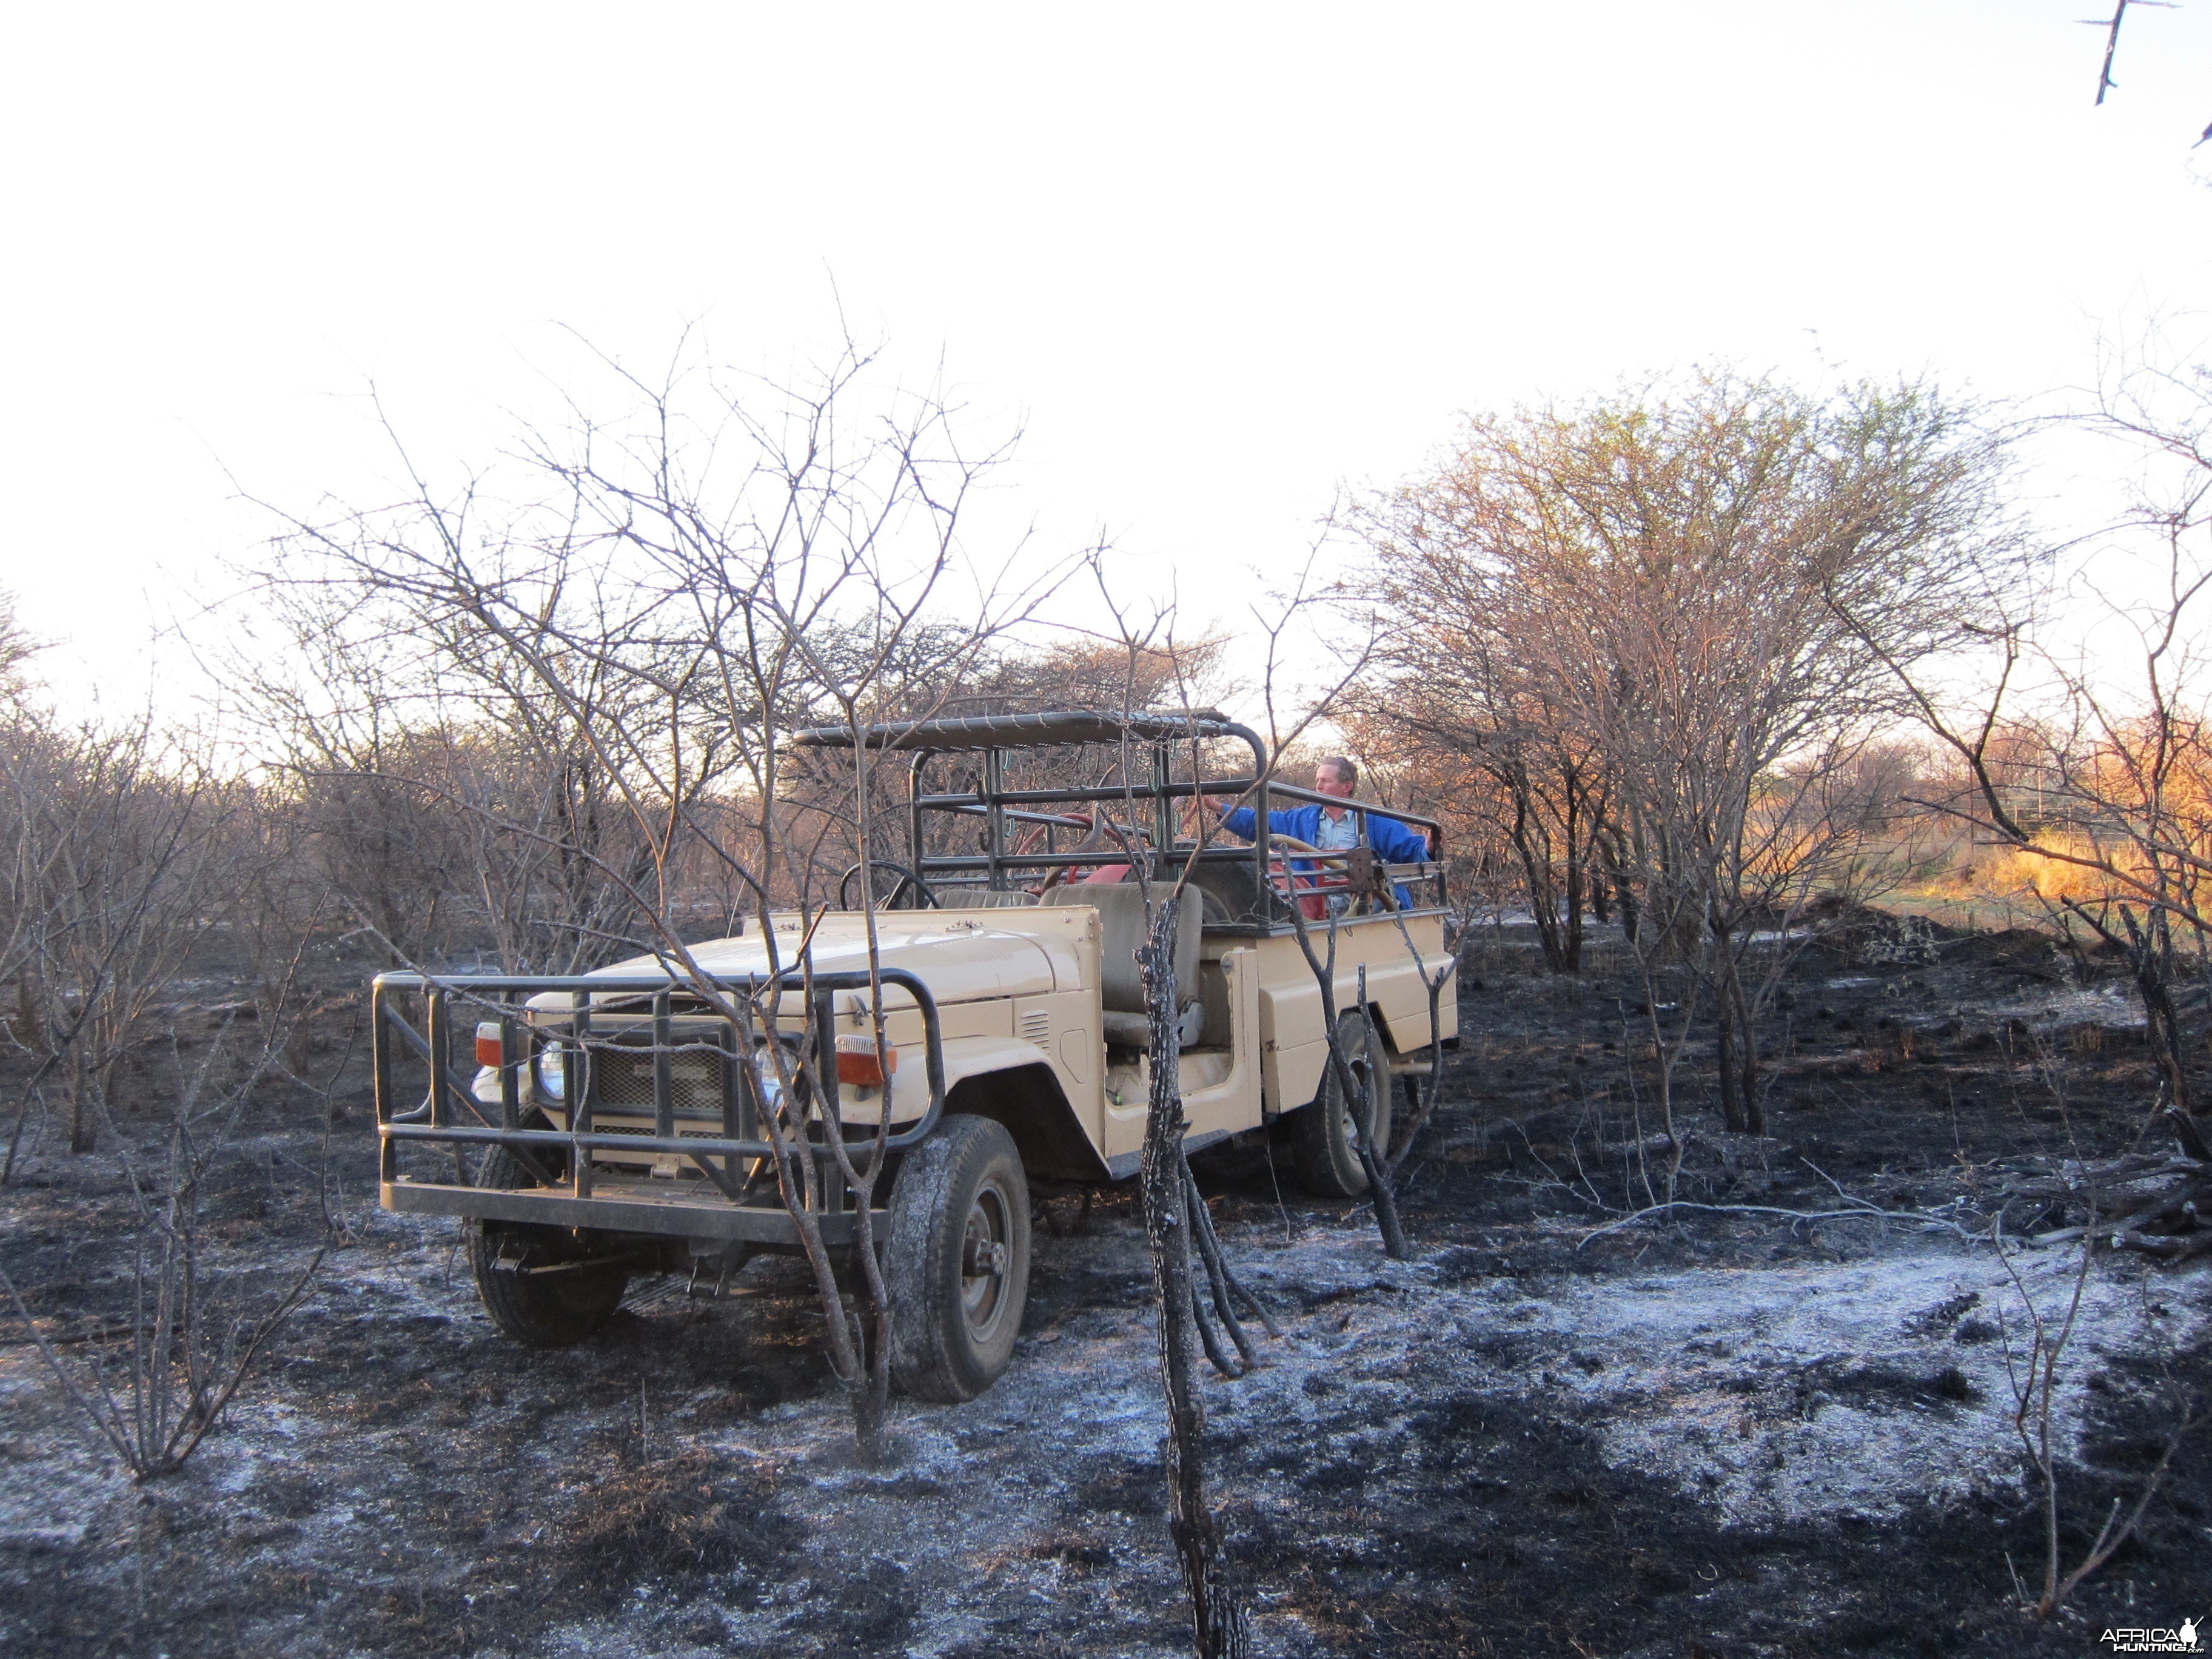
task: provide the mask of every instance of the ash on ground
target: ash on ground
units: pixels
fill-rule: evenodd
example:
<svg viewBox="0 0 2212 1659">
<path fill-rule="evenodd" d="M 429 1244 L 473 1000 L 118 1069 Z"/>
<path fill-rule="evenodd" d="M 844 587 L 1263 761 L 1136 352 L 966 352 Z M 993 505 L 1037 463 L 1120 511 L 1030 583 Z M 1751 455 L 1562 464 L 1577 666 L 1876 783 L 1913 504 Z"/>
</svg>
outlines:
<svg viewBox="0 0 2212 1659">
<path fill-rule="evenodd" d="M 2212 1608 L 2212 1434 L 2183 1444 L 2136 1538 L 2046 1626 L 2018 1616 L 2042 1574 L 2041 1509 L 2014 1428 L 2031 1306 L 2063 1318 L 2081 1265 L 2078 1243 L 2019 1244 L 2070 1218 L 2049 1203 L 2011 1206 L 2006 1258 L 1977 1234 L 2019 1170 L 2111 1155 L 2139 1142 L 2154 1091 L 2137 1009 L 2116 983 L 2064 968 L 2036 940 L 1972 939 L 1917 963 L 1808 951 L 1774 1015 L 1770 1138 L 1721 1135 L 1693 1054 L 1680 1196 L 1723 1208 L 1618 1224 L 1652 1194 L 1659 1154 L 1632 981 L 1602 968 L 1574 982 L 1536 974 L 1525 939 L 1501 933 L 1468 957 L 1445 1105 L 1411 1164 L 1405 1209 L 1416 1259 L 1388 1261 L 1366 1210 L 1305 1200 L 1261 1146 L 1200 1158 L 1226 1249 L 1286 1328 L 1249 1378 L 1207 1382 L 1209 1477 L 1264 1654 L 2081 1653 L 2108 1624 L 2174 1624 Z M 0 1357 L 0 1652 L 46 1655 L 1173 1655 L 1188 1650 L 1180 1585 L 1166 1539 L 1149 1266 L 1127 1193 L 1104 1194 L 1080 1230 L 1065 1198 L 1041 1218 L 1025 1335 L 1000 1385 L 963 1407 L 896 1407 L 893 1459 L 858 1464 L 806 1276 L 787 1261 L 757 1260 L 714 1301 L 642 1281 L 608 1331 L 572 1351 L 533 1354 L 501 1340 L 477 1309 L 453 1225 L 375 1212 L 367 1103 L 355 1080 L 329 1164 L 342 1242 L 263 1367 L 182 1474 L 135 1487 L 78 1419 L 15 1324 Z M 2093 1261 L 2051 1413 L 2069 1566 L 2118 1497 L 2132 1502 L 2212 1353 L 2212 1269 Z M 6 1267 L 71 1364 L 94 1360 L 131 1294 L 125 1199 L 112 1160 L 58 1152 L 49 1132 L 1 1200 Z M 210 1271 L 235 1306 L 276 1286 L 316 1247 L 323 1128 L 272 1092 L 210 1200 Z"/>
</svg>

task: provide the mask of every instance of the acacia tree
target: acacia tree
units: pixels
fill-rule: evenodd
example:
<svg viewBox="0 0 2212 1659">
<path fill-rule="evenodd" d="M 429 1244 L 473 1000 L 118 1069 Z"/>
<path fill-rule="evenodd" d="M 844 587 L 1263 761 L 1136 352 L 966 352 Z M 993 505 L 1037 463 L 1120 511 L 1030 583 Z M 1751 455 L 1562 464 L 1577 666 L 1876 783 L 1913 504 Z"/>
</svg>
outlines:
<svg viewBox="0 0 2212 1659">
<path fill-rule="evenodd" d="M 1350 689 L 1346 713 L 1360 727 L 1392 739 L 1418 758 L 1425 773 L 1444 782 L 1452 770 L 1471 775 L 1456 791 L 1505 848 L 1517 872 L 1548 967 L 1556 973 L 1574 974 L 1581 969 L 1586 900 L 1592 896 L 1593 855 L 1602 850 L 1607 808 L 1604 769 L 1590 739 L 1559 702 L 1556 685 L 1492 635 L 1458 625 L 1483 607 L 1480 596 L 1458 590 L 1476 573 L 1466 567 L 1431 561 L 1411 583 L 1387 568 L 1375 597 L 1395 616 L 1426 614 L 1431 625 L 1390 632 L 1377 643 L 1382 673 Z"/>
<path fill-rule="evenodd" d="M 1662 1029 L 1656 975 L 1669 962 L 1688 963 L 1717 1021 L 1723 1110 L 1732 1128 L 1763 1128 L 1754 1023 L 1771 980 L 1748 971 L 1754 933 L 1790 925 L 1814 894 L 1856 869 L 1869 822 L 1832 783 L 1851 769 L 1893 709 L 1883 661 L 1920 662 L 1973 633 L 1990 593 L 2016 586 L 2027 550 L 1999 496 L 2006 440 L 1976 410 L 1921 386 L 1860 384 L 1823 397 L 1723 372 L 1697 374 L 1676 388 L 1638 385 L 1577 408 L 1541 407 L 1471 420 L 1448 463 L 1370 509 L 1375 597 L 1401 627 L 1376 708 L 1452 708 L 1472 754 L 1519 777 L 1534 745 L 1546 745 L 1561 842 L 1572 800 L 1638 908 L 1630 942 L 1644 969 L 1663 1116 L 1672 1137 L 1671 1076 L 1689 1040 L 1691 999 L 1674 1028 Z"/>
</svg>

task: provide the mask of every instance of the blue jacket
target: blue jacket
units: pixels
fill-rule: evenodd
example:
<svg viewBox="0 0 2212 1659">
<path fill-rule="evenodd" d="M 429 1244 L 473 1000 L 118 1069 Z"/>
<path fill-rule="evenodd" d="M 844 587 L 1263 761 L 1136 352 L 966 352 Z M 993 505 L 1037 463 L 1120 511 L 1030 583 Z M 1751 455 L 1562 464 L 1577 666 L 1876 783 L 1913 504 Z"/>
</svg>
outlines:
<svg viewBox="0 0 2212 1659">
<path fill-rule="evenodd" d="M 1396 820 L 1371 812 L 1365 818 L 1366 838 L 1377 857 L 1389 863 L 1426 862 L 1429 854 L 1426 839 Z M 1323 806 L 1316 803 L 1269 813 L 1270 833 L 1287 836 L 1311 845 L 1316 843 Z M 1253 808 L 1239 807 L 1223 816 L 1222 825 L 1231 833 L 1252 840 L 1256 820 Z M 1401 907 L 1410 907 L 1412 901 L 1407 890 L 1401 884 L 1395 890 Z M 1300 872 L 1312 868 L 1310 861 L 1295 861 L 1293 868 Z"/>
</svg>

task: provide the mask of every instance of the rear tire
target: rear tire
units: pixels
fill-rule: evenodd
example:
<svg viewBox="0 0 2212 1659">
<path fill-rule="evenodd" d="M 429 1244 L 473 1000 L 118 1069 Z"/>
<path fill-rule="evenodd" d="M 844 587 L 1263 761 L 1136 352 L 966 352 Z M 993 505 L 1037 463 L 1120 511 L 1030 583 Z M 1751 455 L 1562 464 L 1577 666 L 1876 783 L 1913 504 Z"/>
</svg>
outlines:
<svg viewBox="0 0 2212 1659">
<path fill-rule="evenodd" d="M 906 1155 L 894 1187 L 884 1267 L 891 1316 L 891 1367 L 903 1390 L 921 1400 L 957 1404 L 988 1391 L 1010 1363 L 1024 1307 L 1030 1248 L 1030 1199 L 1019 1155 L 1007 1130 L 990 1119 L 958 1114 L 945 1118 L 941 1130 Z"/>
<path fill-rule="evenodd" d="M 1370 1184 L 1355 1145 L 1354 1103 L 1346 1103 L 1333 1061 L 1325 1061 L 1321 1087 L 1314 1102 L 1290 1115 L 1289 1128 L 1298 1178 L 1309 1193 L 1327 1199 L 1355 1199 L 1366 1195 Z M 1375 1103 L 1376 1157 L 1385 1156 L 1389 1142 L 1395 1091 L 1389 1066 L 1389 1054 L 1377 1029 L 1361 1010 L 1348 1010 L 1339 1018 L 1338 1040 L 1356 1080 L 1366 1085 Z"/>
<path fill-rule="evenodd" d="M 617 1310 L 629 1275 L 620 1265 L 568 1267 L 581 1258 L 569 1231 L 533 1224 L 487 1220 L 476 1224 L 468 1242 L 470 1260 L 482 1304 L 496 1328 L 506 1336 L 532 1347 L 553 1348 L 574 1345 L 602 1328 Z M 491 1146 L 477 1173 L 477 1188 L 520 1191 L 539 1184 L 507 1147 Z M 502 1255 L 521 1255 L 523 1267 L 561 1267 L 563 1271 L 536 1273 L 496 1265 Z"/>
</svg>

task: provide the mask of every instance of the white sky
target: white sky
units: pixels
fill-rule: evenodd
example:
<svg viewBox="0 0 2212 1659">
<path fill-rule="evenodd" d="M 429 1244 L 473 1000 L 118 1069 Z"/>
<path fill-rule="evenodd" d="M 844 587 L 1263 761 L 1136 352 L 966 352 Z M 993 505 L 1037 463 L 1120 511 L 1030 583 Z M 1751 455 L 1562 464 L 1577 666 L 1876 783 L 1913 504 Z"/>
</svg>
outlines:
<svg viewBox="0 0 2212 1659">
<path fill-rule="evenodd" d="M 1047 550 L 1111 536 L 1128 586 L 1176 584 L 1188 617 L 1239 621 L 1254 568 L 1297 556 L 1337 486 L 1397 479 L 1449 439 L 1455 411 L 1601 387 L 1622 374 L 1722 359 L 1796 374 L 1929 372 L 1990 395 L 2031 397 L 2089 377 L 2094 333 L 2203 305 L 2212 245 L 2212 146 L 2189 148 L 2212 113 L 2212 0 L 2130 13 L 2106 106 L 2091 107 L 2102 34 L 2075 21 L 2107 0 L 1654 5 L 1585 0 L 1569 5 L 1137 7 L 19 7 L 0 53 L 1 261 L 0 570 L 65 690 L 125 702 L 190 684 L 177 647 L 149 647 L 152 624 L 271 527 L 235 498 L 374 500 L 387 466 L 357 396 L 372 376 L 422 455 L 486 459 L 575 362 L 558 323 L 631 360 L 657 362 L 695 319 L 723 361 L 775 370 L 824 346 L 844 312 L 915 376 L 938 364 L 981 422 L 1028 432 L 987 529 L 1036 522 Z"/>
</svg>

